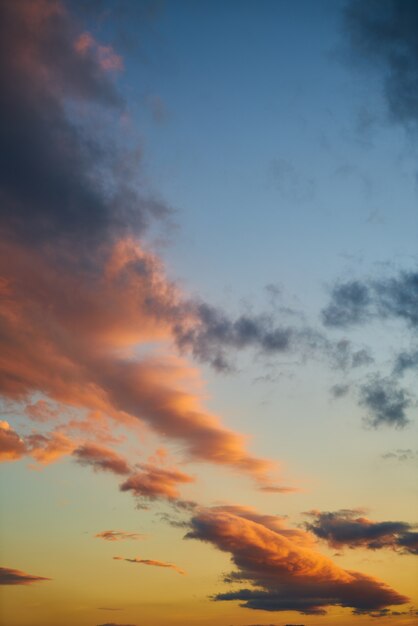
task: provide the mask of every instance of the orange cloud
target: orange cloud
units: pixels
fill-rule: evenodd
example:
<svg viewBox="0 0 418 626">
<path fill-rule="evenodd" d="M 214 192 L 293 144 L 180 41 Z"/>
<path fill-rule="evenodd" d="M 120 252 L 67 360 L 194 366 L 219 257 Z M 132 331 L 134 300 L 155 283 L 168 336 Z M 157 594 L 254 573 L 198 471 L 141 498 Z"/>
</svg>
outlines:
<svg viewBox="0 0 418 626">
<path fill-rule="evenodd" d="M 322 614 L 329 605 L 340 606 L 366 612 L 408 602 L 408 598 L 401 595 L 378 579 L 357 572 L 342 569 L 329 559 L 314 550 L 312 535 L 304 531 L 286 528 L 282 519 L 276 519 L 272 516 L 263 516 L 250 509 L 228 506 L 201 510 L 191 519 L 191 530 L 185 537 L 210 542 L 222 551 L 230 553 L 236 569 L 225 579 L 229 582 L 252 584 L 251 588 L 242 588 L 235 591 L 218 594 L 216 600 L 239 600 L 244 607 L 270 611 L 282 611 L 293 610 L 308 614 Z"/>
<path fill-rule="evenodd" d="M 146 565 L 172 569 L 181 575 L 185 575 L 186 573 L 185 571 L 174 564 L 161 561 L 157 560 L 143 559 L 136 557 L 131 559 L 117 556 L 112 558 L 115 560 L 121 560 L 132 563 L 142 564 Z"/>
<path fill-rule="evenodd" d="M 7 421 L 0 421 L 0 461 L 13 461 L 18 459 L 25 455 L 27 451 L 26 445 L 24 441 L 11 427 Z"/>
<path fill-rule="evenodd" d="M 176 500 L 180 495 L 176 485 L 190 483 L 194 482 L 194 478 L 178 470 L 161 468 L 150 464 L 139 465 L 141 471 L 132 474 L 120 487 L 121 491 L 130 491 L 136 496 L 152 499 L 163 497 L 172 500 Z"/>
<path fill-rule="evenodd" d="M 201 405 L 198 372 L 178 357 L 133 357 L 143 343 L 172 340 L 171 317 L 181 296 L 177 288 L 166 279 L 158 259 L 130 241 L 119 241 L 104 258 L 102 268 L 92 273 L 80 269 L 76 274 L 71 263 L 67 272 L 42 253 L 13 244 L 2 242 L 3 261 L 12 256 L 15 260 L 12 266 L 0 260 L 0 274 L 8 278 L 8 296 L 2 300 L 0 311 L 0 327 L 2 331 L 2 349 L 0 353 L 0 391 L 10 399 L 23 400 L 35 392 L 41 392 L 48 399 L 65 407 L 80 408 L 105 415 L 124 423 L 143 422 L 163 437 L 182 442 L 190 458 L 229 466 L 238 471 L 250 474 L 264 487 L 268 486 L 267 472 L 274 466 L 271 462 L 250 455 L 246 450 L 246 437 L 223 426 L 218 417 L 207 412 Z M 38 406 L 30 411 L 36 416 L 45 415 L 45 406 Z M 44 304 L 46 300 L 48 304 L 47 315 Z"/>
</svg>

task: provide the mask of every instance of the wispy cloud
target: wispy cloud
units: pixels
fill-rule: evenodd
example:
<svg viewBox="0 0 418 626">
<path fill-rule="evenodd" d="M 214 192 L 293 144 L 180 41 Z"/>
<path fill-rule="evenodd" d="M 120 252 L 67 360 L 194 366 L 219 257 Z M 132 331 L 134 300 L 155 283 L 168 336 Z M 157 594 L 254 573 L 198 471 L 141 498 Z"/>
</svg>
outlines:
<svg viewBox="0 0 418 626">
<path fill-rule="evenodd" d="M 124 540 L 140 540 L 144 539 L 145 535 L 139 533 L 123 531 L 124 530 L 106 530 L 98 533 L 94 536 L 97 538 L 112 542 Z"/>
<path fill-rule="evenodd" d="M 124 561 L 131 563 L 140 564 L 162 568 L 166 568 L 171 569 L 175 571 L 181 575 L 185 575 L 186 573 L 185 571 L 174 564 L 152 559 L 142 559 L 138 557 L 132 558 L 126 558 L 118 556 L 112 558 L 115 560 Z"/>
</svg>

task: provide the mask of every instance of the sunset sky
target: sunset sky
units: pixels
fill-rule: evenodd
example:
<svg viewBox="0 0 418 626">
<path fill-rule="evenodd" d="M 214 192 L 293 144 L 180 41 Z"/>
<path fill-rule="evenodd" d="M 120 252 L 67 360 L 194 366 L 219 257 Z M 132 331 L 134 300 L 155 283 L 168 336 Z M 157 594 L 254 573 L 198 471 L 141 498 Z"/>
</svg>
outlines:
<svg viewBox="0 0 418 626">
<path fill-rule="evenodd" d="M 0 555 L 0 626 L 356 626 L 416 626 L 418 622 L 418 393 L 418 2 L 405 0 L 0 0 L 1 146 L 0 189 Z"/>
</svg>

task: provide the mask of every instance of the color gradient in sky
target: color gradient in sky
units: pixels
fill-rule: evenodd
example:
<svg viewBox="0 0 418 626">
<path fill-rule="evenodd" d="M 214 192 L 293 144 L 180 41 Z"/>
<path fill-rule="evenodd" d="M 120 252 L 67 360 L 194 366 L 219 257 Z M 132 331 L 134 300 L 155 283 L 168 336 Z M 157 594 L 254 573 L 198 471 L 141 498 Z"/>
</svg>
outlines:
<svg viewBox="0 0 418 626">
<path fill-rule="evenodd" d="M 418 347 L 418 4 L 413 0 L 171 0 L 1 0 L 0 334 L 1 586 L 1 626 L 302 626 L 418 625 L 417 395 Z"/>
</svg>

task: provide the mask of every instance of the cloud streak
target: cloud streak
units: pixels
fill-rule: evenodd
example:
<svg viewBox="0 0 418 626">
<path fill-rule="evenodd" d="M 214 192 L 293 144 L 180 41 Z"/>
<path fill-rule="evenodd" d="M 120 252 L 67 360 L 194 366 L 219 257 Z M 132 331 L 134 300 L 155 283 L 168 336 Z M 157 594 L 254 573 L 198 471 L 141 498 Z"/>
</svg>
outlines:
<svg viewBox="0 0 418 626">
<path fill-rule="evenodd" d="M 131 563 L 140 564 L 162 568 L 172 569 L 176 572 L 181 575 L 186 575 L 185 571 L 174 564 L 162 561 L 150 559 L 142 559 L 138 557 L 132 558 L 126 558 L 118 556 L 112 558 L 115 560 L 124 561 Z"/>
<path fill-rule="evenodd" d="M 95 535 L 95 539 L 96 538 L 102 539 L 106 541 L 113 542 L 125 540 L 140 540 L 144 539 L 144 535 L 139 533 L 129 532 L 121 530 L 106 530 L 100 532 Z"/>
</svg>

